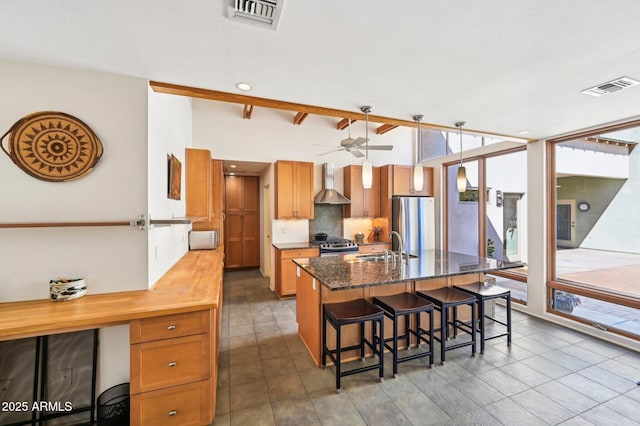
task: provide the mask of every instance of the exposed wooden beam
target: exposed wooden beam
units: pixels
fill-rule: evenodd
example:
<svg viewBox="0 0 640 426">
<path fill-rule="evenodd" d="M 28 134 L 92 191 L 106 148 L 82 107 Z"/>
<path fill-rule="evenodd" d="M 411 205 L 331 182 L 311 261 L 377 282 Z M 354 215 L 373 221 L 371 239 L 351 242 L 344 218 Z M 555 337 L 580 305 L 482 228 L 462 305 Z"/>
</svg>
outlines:
<svg viewBox="0 0 640 426">
<path fill-rule="evenodd" d="M 341 120 L 337 123 L 337 129 L 339 130 L 343 130 L 349 126 L 349 120 L 350 119 L 346 118 Z M 353 124 L 356 120 L 351 119 L 351 123 Z"/>
<path fill-rule="evenodd" d="M 378 127 L 376 130 L 376 134 L 383 134 L 398 127 L 397 125 L 389 124 L 383 124 L 383 125 Z"/>
<path fill-rule="evenodd" d="M 310 113 L 304 112 L 298 112 L 295 116 L 293 122 L 294 125 L 299 125 L 306 119 L 309 114 Z"/>
<path fill-rule="evenodd" d="M 255 105 L 245 104 L 244 106 L 243 115 L 243 119 L 251 119 L 252 114 L 254 106 Z"/>
<path fill-rule="evenodd" d="M 311 114 L 347 119 L 364 121 L 365 117 L 364 113 L 322 107 L 276 100 L 192 87 L 153 81 L 149 81 L 150 87 L 156 92 L 209 100 L 256 106 L 298 112 L 305 112 Z M 417 127 L 416 121 L 410 120 L 404 120 L 374 115 L 368 115 L 368 121 L 373 122 L 413 128 Z M 484 136 L 514 138 L 514 136 L 493 133 L 465 128 L 464 133 Z M 453 126 L 445 126 L 421 122 L 421 128 L 458 132 L 457 128 Z M 518 136 L 516 140 L 536 141 L 534 139 L 527 139 Z"/>
</svg>

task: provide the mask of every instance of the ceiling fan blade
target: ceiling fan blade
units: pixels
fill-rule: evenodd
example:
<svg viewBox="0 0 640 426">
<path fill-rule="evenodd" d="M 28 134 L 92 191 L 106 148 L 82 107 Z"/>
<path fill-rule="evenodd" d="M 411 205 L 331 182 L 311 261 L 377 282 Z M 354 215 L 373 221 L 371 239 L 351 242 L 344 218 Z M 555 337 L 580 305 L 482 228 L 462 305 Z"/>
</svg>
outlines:
<svg viewBox="0 0 640 426">
<path fill-rule="evenodd" d="M 358 138 L 354 140 L 353 145 L 358 146 L 365 144 L 365 143 L 367 140 L 367 139 L 362 137 L 358 137 Z"/>
<path fill-rule="evenodd" d="M 364 155 L 360 150 L 356 148 L 351 148 L 353 149 L 348 149 L 347 151 L 354 155 L 356 158 L 360 158 L 364 157 Z"/>
<path fill-rule="evenodd" d="M 340 146 L 325 144 L 315 144 L 315 143 L 311 145 L 316 146 L 327 147 L 338 148 L 343 148 Z"/>
<path fill-rule="evenodd" d="M 343 139 L 340 141 L 340 145 L 345 147 L 349 146 L 353 146 L 353 145 L 356 140 L 351 138 L 345 138 L 347 139 Z"/>
<path fill-rule="evenodd" d="M 370 150 L 380 150 L 389 151 L 393 149 L 393 146 L 391 145 L 369 145 L 368 148 Z"/>
<path fill-rule="evenodd" d="M 345 149 L 343 148 L 339 148 L 341 149 L 338 149 L 322 153 L 318 154 L 318 156 L 321 156 L 341 151 L 345 151 Z"/>
</svg>

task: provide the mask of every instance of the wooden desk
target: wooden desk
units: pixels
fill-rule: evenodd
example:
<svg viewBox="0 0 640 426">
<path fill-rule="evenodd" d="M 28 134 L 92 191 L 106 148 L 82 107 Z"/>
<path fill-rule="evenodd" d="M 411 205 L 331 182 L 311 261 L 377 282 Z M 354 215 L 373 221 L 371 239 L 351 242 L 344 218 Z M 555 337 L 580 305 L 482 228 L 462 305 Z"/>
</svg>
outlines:
<svg viewBox="0 0 640 426">
<path fill-rule="evenodd" d="M 131 417 L 131 425 L 161 424 L 169 416 L 174 424 L 189 425 L 209 425 L 215 417 L 215 409 L 222 296 L 222 266 L 223 246 L 214 251 L 189 251 L 149 290 L 83 296 L 79 299 L 63 302 L 40 300 L 0 304 L 0 340 L 9 340 L 98 328 L 130 323 Z M 198 354 L 192 357 L 196 345 Z"/>
</svg>

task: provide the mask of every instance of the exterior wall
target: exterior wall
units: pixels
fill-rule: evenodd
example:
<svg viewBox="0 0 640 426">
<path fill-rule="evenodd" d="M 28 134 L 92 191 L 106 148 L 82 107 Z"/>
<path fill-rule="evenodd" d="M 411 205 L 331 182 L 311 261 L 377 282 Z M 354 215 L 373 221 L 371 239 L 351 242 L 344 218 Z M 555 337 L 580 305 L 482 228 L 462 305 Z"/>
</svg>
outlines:
<svg viewBox="0 0 640 426">
<path fill-rule="evenodd" d="M 586 238 L 604 213 L 608 211 L 613 202 L 620 193 L 621 188 L 625 185 L 625 180 L 582 176 L 573 176 L 569 177 L 558 177 L 557 182 L 557 200 L 575 200 L 576 205 L 581 202 L 588 202 L 591 208 L 584 213 L 576 208 L 575 226 L 576 240 L 576 247 L 585 247 L 593 243 L 593 237 Z M 609 251 L 613 247 L 619 252 L 620 242 L 615 240 L 616 236 L 608 231 L 603 234 L 604 241 L 600 241 Z M 626 225 L 633 227 L 635 221 L 630 219 Z M 602 247 L 593 246 L 592 248 L 602 249 Z M 640 239 L 640 227 L 637 234 Z M 622 237 L 617 234 L 617 238 Z M 627 238 L 626 234 L 623 239 Z"/>
<path fill-rule="evenodd" d="M 640 149 L 635 148 L 629 156 L 629 176 L 608 206 L 593 227 L 583 242 L 581 247 L 632 253 L 640 253 L 640 209 L 640 202 L 638 202 L 638 194 L 640 194 Z"/>
</svg>

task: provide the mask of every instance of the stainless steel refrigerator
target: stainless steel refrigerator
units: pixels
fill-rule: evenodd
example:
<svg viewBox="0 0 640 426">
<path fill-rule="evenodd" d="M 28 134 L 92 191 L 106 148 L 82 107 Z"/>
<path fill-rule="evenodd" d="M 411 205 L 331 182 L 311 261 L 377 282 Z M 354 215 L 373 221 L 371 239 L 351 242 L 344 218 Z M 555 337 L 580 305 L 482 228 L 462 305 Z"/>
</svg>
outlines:
<svg viewBox="0 0 640 426">
<path fill-rule="evenodd" d="M 392 199 L 392 231 L 397 231 L 401 236 L 404 243 L 403 251 L 418 254 L 420 251 L 435 248 L 435 216 L 434 199 L 430 197 L 394 196 Z M 397 252 L 398 246 L 397 238 L 392 237 L 392 249 Z"/>
</svg>

